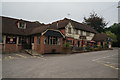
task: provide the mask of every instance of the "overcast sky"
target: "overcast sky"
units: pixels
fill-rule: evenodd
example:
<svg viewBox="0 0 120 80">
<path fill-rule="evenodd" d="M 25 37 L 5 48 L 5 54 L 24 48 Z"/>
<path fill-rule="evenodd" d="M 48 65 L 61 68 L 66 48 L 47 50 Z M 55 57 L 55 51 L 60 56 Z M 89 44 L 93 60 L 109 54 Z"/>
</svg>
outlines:
<svg viewBox="0 0 120 80">
<path fill-rule="evenodd" d="M 38 21 L 42 23 L 50 23 L 54 21 L 62 19 L 66 17 L 77 21 L 79 22 L 83 22 L 83 20 L 84 16 L 88 17 L 89 16 L 91 12 L 95 11 L 98 15 L 104 17 L 105 19 L 105 21 L 109 22 L 108 26 L 118 22 L 118 10 L 117 5 L 118 7 L 118 2 L 2 2 L 2 15 L 5 16 L 16 18 L 23 19 L 31 21 Z M 68 15 L 69 14 L 71 15 Z"/>
</svg>

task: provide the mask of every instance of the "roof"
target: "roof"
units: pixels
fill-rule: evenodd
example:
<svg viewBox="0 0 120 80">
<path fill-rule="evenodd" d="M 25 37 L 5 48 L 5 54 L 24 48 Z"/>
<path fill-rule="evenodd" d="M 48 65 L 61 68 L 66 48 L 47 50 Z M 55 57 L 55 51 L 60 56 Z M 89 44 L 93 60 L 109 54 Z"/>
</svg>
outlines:
<svg viewBox="0 0 120 80">
<path fill-rule="evenodd" d="M 96 33 L 98 32 L 96 31 L 91 27 L 89 26 L 78 22 L 70 19 L 65 18 L 62 20 L 60 20 L 52 23 L 49 28 L 56 29 L 58 29 L 65 28 L 69 22 L 73 25 L 71 26 L 74 26 L 74 28 L 86 31 Z"/>
<path fill-rule="evenodd" d="M 108 36 L 104 33 L 99 33 L 95 34 L 95 35 L 92 40 L 95 41 L 103 41 L 107 40 Z"/>
<path fill-rule="evenodd" d="M 2 17 L 2 33 L 4 34 L 8 34 L 21 35 L 28 35 L 31 29 L 32 30 L 33 28 L 40 27 L 42 24 L 43 26 L 43 24 L 36 22 L 32 22 L 20 19 L 11 18 L 5 17 L 1 16 L 3 17 L 0 16 L 1 19 Z M 26 29 L 19 29 L 17 25 L 17 23 L 20 21 L 27 23 L 26 24 Z"/>
<path fill-rule="evenodd" d="M 42 25 L 44 26 L 37 27 L 33 29 L 30 29 L 28 33 L 30 34 L 28 35 L 35 34 L 41 33 L 48 29 L 48 26 L 46 25 Z"/>
<path fill-rule="evenodd" d="M 30 35 L 44 32 L 46 29 L 58 29 L 65 28 L 69 22 L 75 27 L 73 28 L 80 29 L 86 31 L 93 32 L 94 33 L 98 33 L 96 31 L 89 26 L 83 24 L 72 20 L 70 19 L 65 18 L 62 20 L 57 21 L 52 23 L 53 24 L 47 24 L 49 25 L 42 24 L 38 22 L 32 22 L 20 19 L 11 18 L 7 17 L 0 16 L 1 19 L 2 17 L 2 32 L 3 34 L 7 34 L 22 35 Z M 17 25 L 18 22 L 25 22 L 26 24 L 26 29 L 19 29 Z"/>
</svg>

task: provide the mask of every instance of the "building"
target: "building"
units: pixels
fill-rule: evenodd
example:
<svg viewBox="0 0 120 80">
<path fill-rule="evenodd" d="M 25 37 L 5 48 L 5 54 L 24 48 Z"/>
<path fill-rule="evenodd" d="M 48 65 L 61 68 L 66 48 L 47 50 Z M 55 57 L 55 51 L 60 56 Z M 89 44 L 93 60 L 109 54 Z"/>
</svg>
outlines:
<svg viewBox="0 0 120 80">
<path fill-rule="evenodd" d="M 89 26 L 78 22 L 70 19 L 64 18 L 64 19 L 59 21 L 53 22 L 50 26 L 50 28 L 54 29 L 58 29 L 59 30 L 64 34 L 66 38 L 65 37 L 65 42 L 68 42 L 72 45 L 70 46 L 82 47 L 86 45 L 88 44 L 86 43 L 89 43 L 97 32 L 92 28 Z"/>
<path fill-rule="evenodd" d="M 93 41 L 97 41 L 95 42 L 99 43 L 96 39 L 100 37 L 96 37 L 98 33 L 92 28 L 89 26 L 78 22 L 70 19 L 65 18 L 62 20 L 57 21 L 50 24 L 42 24 L 36 21 L 37 22 L 32 22 L 20 19 L 17 19 L 5 17 L 1 17 L 2 19 L 2 41 L 1 39 L 2 45 L 2 51 L 5 52 L 15 52 L 21 50 L 27 49 L 36 51 L 37 52 L 42 54 L 46 53 L 57 52 L 62 52 L 63 44 L 68 43 L 73 47 L 81 47 L 86 46 Z"/>
<path fill-rule="evenodd" d="M 112 44 L 111 41 L 113 40 L 104 33 L 97 33 L 93 38 L 92 40 L 96 42 L 97 45 L 103 47 L 104 48 L 105 47 L 112 48 Z"/>
<path fill-rule="evenodd" d="M 37 51 L 37 52 L 42 54 L 47 52 L 49 53 L 53 51 L 54 52 L 61 52 L 62 46 L 62 41 L 64 37 L 64 35 L 58 30 L 52 29 L 48 29 L 48 26 L 37 22 L 32 22 L 19 19 L 10 18 L 6 17 L 2 17 L 2 51 L 5 52 L 14 52 L 25 49 L 29 49 Z"/>
</svg>

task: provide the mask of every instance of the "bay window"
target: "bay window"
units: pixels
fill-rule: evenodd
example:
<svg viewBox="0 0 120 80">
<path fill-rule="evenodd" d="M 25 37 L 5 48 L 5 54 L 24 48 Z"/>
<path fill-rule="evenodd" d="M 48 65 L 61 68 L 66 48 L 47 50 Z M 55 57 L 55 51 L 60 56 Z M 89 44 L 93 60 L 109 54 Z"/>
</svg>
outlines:
<svg viewBox="0 0 120 80">
<path fill-rule="evenodd" d="M 59 38 L 57 37 L 49 36 L 47 37 L 46 37 L 44 42 L 45 44 L 54 45 L 59 45 L 60 43 Z"/>
</svg>

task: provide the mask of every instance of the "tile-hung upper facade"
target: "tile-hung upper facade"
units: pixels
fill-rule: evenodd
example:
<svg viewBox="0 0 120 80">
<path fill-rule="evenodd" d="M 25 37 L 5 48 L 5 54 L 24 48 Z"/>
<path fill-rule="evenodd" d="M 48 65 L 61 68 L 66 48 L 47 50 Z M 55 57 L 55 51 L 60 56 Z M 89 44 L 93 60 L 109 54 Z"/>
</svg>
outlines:
<svg viewBox="0 0 120 80">
<path fill-rule="evenodd" d="M 44 54 L 42 53 L 58 52 L 62 52 L 63 44 L 70 42 L 71 46 L 83 47 L 81 46 L 86 45 L 88 45 L 86 44 L 92 40 L 93 40 L 94 35 L 96 35 L 97 32 L 89 26 L 86 25 L 66 18 L 62 20 L 57 21 L 50 24 L 45 25 L 38 22 L 33 22 L 11 18 L 5 17 L 1 17 L 2 19 L 2 46 L 3 52 L 15 52 L 20 50 L 29 49 L 36 51 L 39 53 Z M 94 38 L 95 41 L 97 39 L 95 38 Z"/>
</svg>

